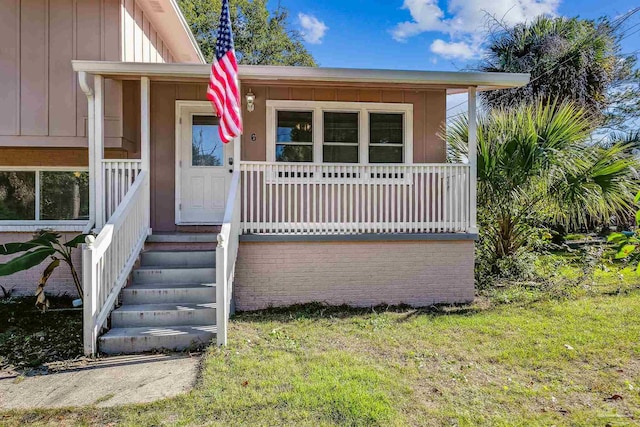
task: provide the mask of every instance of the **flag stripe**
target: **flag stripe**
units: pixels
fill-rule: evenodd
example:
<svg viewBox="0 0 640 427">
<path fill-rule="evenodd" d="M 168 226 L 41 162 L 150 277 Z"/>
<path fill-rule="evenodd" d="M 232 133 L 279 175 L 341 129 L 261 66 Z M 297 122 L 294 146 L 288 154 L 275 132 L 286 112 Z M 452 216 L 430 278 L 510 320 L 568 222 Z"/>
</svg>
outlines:
<svg viewBox="0 0 640 427">
<path fill-rule="evenodd" d="M 218 130 L 221 140 L 226 143 L 242 134 L 243 127 L 240 110 L 241 104 L 238 83 L 238 68 L 233 43 L 233 39 L 229 14 L 228 0 L 223 0 L 220 21 L 217 34 L 215 58 L 211 67 L 210 79 L 207 91 L 207 97 L 211 102 L 216 114 L 220 119 Z"/>
</svg>

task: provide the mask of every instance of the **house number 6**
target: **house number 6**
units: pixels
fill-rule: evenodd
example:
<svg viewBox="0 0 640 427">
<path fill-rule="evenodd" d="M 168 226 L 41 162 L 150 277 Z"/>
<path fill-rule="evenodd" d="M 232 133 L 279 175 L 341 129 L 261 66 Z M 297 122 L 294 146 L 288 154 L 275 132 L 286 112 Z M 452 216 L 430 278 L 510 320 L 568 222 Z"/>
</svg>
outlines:
<svg viewBox="0 0 640 427">
<path fill-rule="evenodd" d="M 256 139 L 256 135 L 257 134 L 253 133 L 251 135 L 251 141 L 256 141 L 257 137 Z"/>
</svg>

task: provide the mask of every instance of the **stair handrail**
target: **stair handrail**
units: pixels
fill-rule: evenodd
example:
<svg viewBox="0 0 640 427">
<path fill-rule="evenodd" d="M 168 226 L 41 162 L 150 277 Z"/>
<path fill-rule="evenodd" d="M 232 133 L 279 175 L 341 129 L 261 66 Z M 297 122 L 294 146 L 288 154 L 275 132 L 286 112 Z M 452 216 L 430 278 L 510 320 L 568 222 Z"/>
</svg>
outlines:
<svg viewBox="0 0 640 427">
<path fill-rule="evenodd" d="M 217 345 L 227 345 L 227 332 L 228 322 L 231 312 L 231 304 L 236 261 L 238 252 L 241 221 L 240 213 L 241 209 L 240 171 L 236 168 L 233 172 L 222 226 L 217 238 L 218 242 L 216 250 L 216 303 Z"/>
<path fill-rule="evenodd" d="M 82 250 L 82 269 L 84 300 L 83 305 L 83 337 L 85 354 L 91 356 L 97 353 L 97 338 L 116 302 L 119 292 L 126 283 L 149 233 L 150 210 L 148 194 L 149 180 L 147 171 L 142 171 L 137 177 L 127 193 L 97 236 L 88 235 Z"/>
</svg>

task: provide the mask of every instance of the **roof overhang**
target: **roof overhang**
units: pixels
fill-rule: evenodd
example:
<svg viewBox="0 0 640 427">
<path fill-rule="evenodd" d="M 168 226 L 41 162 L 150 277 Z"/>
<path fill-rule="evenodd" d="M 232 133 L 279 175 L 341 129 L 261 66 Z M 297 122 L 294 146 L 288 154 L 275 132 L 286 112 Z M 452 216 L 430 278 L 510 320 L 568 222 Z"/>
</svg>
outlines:
<svg viewBox="0 0 640 427">
<path fill-rule="evenodd" d="M 281 82 L 290 84 L 321 83 L 335 85 L 357 85 L 378 86 L 395 85 L 407 87 L 446 87 L 449 93 L 466 92 L 468 87 L 475 87 L 479 90 L 492 90 L 518 87 L 526 85 L 530 79 L 530 74 L 514 73 L 454 72 L 444 71 L 416 71 L 334 68 L 279 66 L 261 66 L 241 65 L 238 70 L 241 82 L 257 82 L 261 81 L 273 83 Z M 153 80 L 174 81 L 208 81 L 210 72 L 210 64 L 177 64 L 128 63 L 101 61 L 85 61 L 75 60 L 72 69 L 92 74 L 99 74 L 109 78 L 128 79 L 146 76 Z"/>
<path fill-rule="evenodd" d="M 176 62 L 201 64 L 205 63 L 204 57 L 176 0 L 136 0 L 162 37 L 163 41 L 168 45 L 173 55 Z"/>
</svg>

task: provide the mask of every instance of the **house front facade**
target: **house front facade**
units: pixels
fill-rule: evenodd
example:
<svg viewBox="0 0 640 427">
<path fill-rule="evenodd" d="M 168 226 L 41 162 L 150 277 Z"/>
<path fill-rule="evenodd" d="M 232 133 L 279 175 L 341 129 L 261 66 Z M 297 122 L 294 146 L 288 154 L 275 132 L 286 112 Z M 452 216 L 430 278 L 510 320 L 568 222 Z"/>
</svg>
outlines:
<svg viewBox="0 0 640 427">
<path fill-rule="evenodd" d="M 210 68 L 204 61 L 174 1 L 96 1 L 97 9 L 79 13 L 80 2 L 72 2 L 70 37 L 59 42 L 65 49 L 47 49 L 45 83 L 25 91 L 21 54 L 2 61 L 2 85 L 20 88 L 1 109 L 14 115 L 0 125 L 0 157 L 0 229 L 5 242 L 38 228 L 52 227 L 65 232 L 94 231 L 82 251 L 86 352 L 128 352 L 162 347 L 179 348 L 215 337 L 220 344 L 226 343 L 227 320 L 233 309 L 251 310 L 309 302 L 352 305 L 407 304 L 415 306 L 472 301 L 474 294 L 473 268 L 476 225 L 475 115 L 477 91 L 521 86 L 528 82 L 528 75 L 506 74 L 257 66 L 239 67 L 244 135 L 225 145 L 217 137 L 218 120 L 205 96 Z M 471 122 L 468 164 L 446 163 L 446 95 L 468 92 Z M 52 0 L 44 14 L 49 47 L 58 34 L 52 23 Z M 64 70 L 65 90 L 57 86 L 53 64 Z M 85 39 L 96 43 L 89 56 L 79 54 Z M 12 46 L 27 44 L 30 36 L 19 30 Z M 24 282 L 29 272 L 4 279 Z M 6 83 L 17 73 L 20 77 L 18 85 Z M 66 286 L 62 275 L 53 286 Z M 98 20 L 92 25 L 84 23 L 87 16 Z"/>
</svg>

